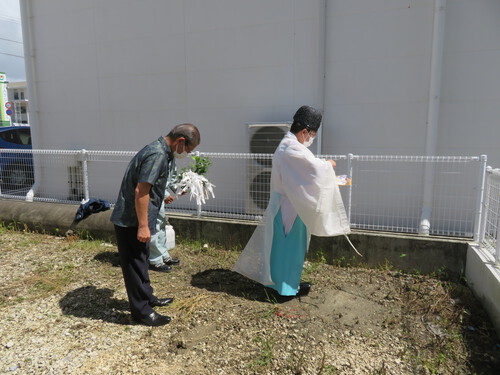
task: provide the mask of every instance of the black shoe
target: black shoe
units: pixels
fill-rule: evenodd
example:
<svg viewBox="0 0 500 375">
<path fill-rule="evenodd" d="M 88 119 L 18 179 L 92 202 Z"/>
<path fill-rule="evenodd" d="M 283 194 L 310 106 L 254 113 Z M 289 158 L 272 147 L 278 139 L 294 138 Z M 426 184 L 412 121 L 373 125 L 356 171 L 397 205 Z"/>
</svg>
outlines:
<svg viewBox="0 0 500 375">
<path fill-rule="evenodd" d="M 147 316 L 143 318 L 137 318 L 133 317 L 133 318 L 136 322 L 141 323 L 147 326 L 162 326 L 167 324 L 171 321 L 171 317 L 161 315 L 153 311 L 152 313 Z"/>
<path fill-rule="evenodd" d="M 160 264 L 152 265 L 150 263 L 149 268 L 149 269 L 154 271 L 167 273 L 172 271 L 172 267 L 168 265 L 164 264 Z"/>
<path fill-rule="evenodd" d="M 172 303 L 174 299 L 175 298 L 159 298 L 155 297 L 152 301 L 149 302 L 149 305 L 153 307 L 161 307 L 166 306 Z"/>
<path fill-rule="evenodd" d="M 298 297 L 303 296 L 307 296 L 309 293 L 312 287 L 312 286 L 310 283 L 306 282 L 302 282 L 299 286 L 299 291 L 298 289 L 297 295 Z"/>
<path fill-rule="evenodd" d="M 180 260 L 178 259 L 172 258 L 168 260 L 163 263 L 167 265 L 170 266 L 178 265 L 180 264 Z"/>
<path fill-rule="evenodd" d="M 290 301 L 294 299 L 297 296 L 286 296 L 278 295 L 276 298 L 276 302 L 279 303 L 285 303 Z"/>
<path fill-rule="evenodd" d="M 267 287 L 265 287 L 266 300 L 267 300 L 271 303 L 284 303 L 289 301 L 295 298 L 296 297 L 295 295 L 289 296 L 285 296 L 281 295 L 275 290 L 271 288 Z"/>
</svg>

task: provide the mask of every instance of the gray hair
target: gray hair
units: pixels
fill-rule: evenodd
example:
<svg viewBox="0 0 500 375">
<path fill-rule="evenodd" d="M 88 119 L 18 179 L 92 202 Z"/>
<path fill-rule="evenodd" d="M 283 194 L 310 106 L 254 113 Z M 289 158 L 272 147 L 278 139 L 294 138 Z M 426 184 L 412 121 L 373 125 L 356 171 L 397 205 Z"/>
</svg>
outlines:
<svg viewBox="0 0 500 375">
<path fill-rule="evenodd" d="M 200 133 L 198 129 L 195 125 L 189 123 L 180 124 L 175 126 L 167 135 L 168 138 L 175 140 L 181 137 L 184 137 L 186 141 L 186 145 L 191 145 L 198 146 L 200 143 Z"/>
</svg>

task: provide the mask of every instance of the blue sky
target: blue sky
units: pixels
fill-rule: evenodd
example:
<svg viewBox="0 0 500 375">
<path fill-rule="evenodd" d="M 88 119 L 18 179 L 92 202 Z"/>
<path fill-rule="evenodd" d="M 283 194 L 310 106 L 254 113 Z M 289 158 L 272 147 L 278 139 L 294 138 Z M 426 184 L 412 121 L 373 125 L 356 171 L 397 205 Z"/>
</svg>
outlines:
<svg viewBox="0 0 500 375">
<path fill-rule="evenodd" d="M 22 40 L 22 33 L 19 6 L 19 0 L 0 0 L 0 72 L 6 72 L 8 81 L 25 81 L 24 54 Z"/>
</svg>

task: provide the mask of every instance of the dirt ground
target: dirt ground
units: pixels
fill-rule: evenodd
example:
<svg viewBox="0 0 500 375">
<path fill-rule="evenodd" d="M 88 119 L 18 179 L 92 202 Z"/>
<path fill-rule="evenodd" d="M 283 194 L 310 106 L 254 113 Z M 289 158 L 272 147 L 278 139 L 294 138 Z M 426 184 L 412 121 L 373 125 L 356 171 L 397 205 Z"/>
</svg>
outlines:
<svg viewBox="0 0 500 375">
<path fill-rule="evenodd" d="M 498 374 L 500 367 L 500 343 L 485 312 L 464 283 L 452 283 L 439 277 L 400 273 L 388 266 L 384 269 L 348 268 L 325 264 L 321 259 L 309 259 L 304 266 L 303 279 L 314 284 L 309 296 L 282 302 L 263 287 L 231 271 L 239 251 L 193 242 L 179 244 L 173 253 L 181 259 L 181 265 L 168 274 L 150 272 L 152 284 L 158 297 L 175 296 L 174 304 L 156 311 L 172 317 L 172 322 L 165 327 L 152 328 L 132 323 L 120 269 L 117 265 L 116 248 L 113 244 L 11 230 L 0 226 L 0 374 L 9 374 L 317 374 Z"/>
</svg>

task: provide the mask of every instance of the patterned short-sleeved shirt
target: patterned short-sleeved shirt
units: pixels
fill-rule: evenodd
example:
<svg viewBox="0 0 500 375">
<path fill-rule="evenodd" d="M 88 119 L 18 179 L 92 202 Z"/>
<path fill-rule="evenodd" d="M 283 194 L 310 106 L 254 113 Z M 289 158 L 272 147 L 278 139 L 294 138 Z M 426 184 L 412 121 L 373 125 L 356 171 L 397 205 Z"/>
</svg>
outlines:
<svg viewBox="0 0 500 375">
<path fill-rule="evenodd" d="M 135 189 L 138 183 L 145 182 L 151 184 L 149 211 L 147 215 L 151 218 L 157 214 L 163 200 L 168 177 L 169 165 L 173 159 L 173 155 L 168 145 L 163 137 L 161 137 L 146 146 L 133 157 L 128 166 L 122 181 L 118 197 L 110 220 L 113 224 L 123 227 L 138 227 L 138 221 L 135 206 Z"/>
</svg>

